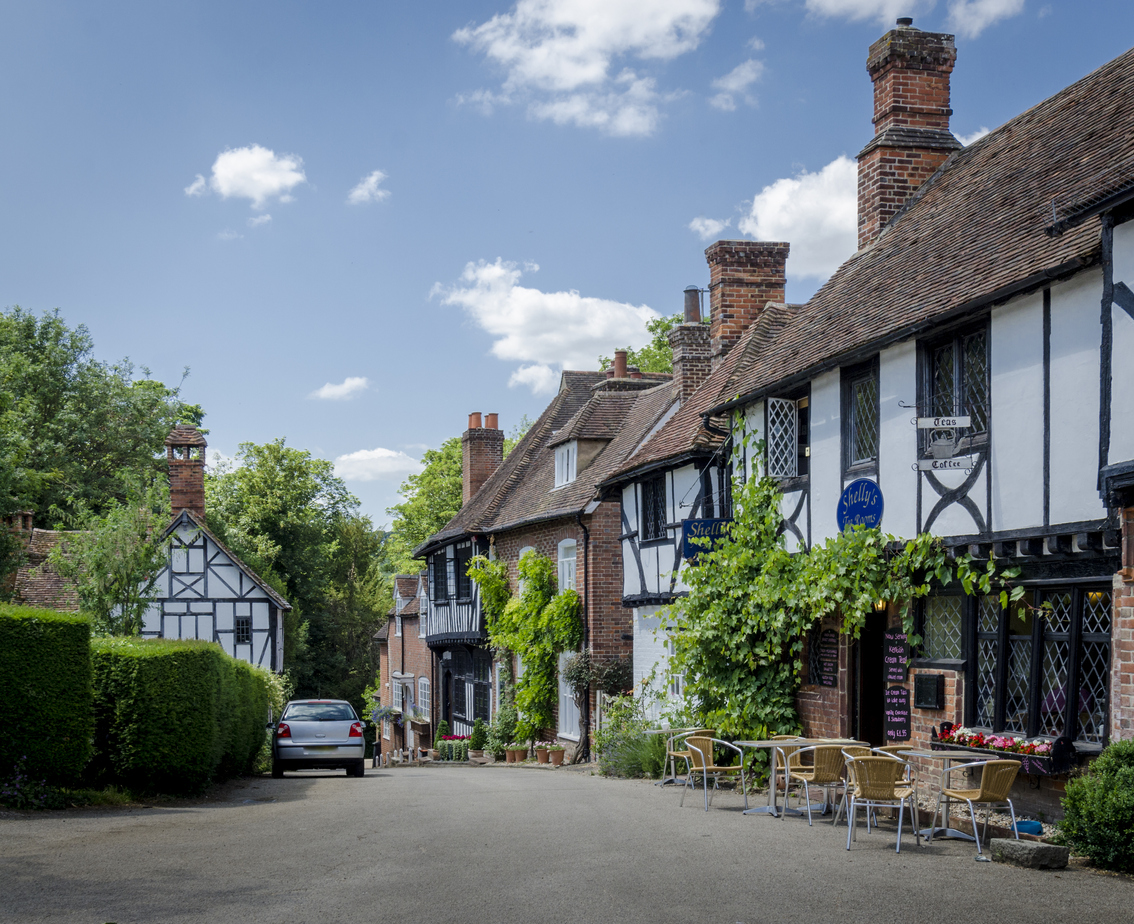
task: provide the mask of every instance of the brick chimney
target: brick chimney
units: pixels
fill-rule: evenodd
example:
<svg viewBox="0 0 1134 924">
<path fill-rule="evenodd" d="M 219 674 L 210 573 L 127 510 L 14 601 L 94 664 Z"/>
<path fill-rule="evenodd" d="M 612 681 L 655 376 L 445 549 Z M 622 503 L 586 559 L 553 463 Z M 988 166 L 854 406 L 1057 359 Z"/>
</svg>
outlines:
<svg viewBox="0 0 1134 924">
<path fill-rule="evenodd" d="M 912 27 L 912 19 L 904 18 L 897 20 L 898 25 L 870 46 L 867 65 L 874 89 L 874 114 L 875 136 L 858 155 L 858 248 L 870 244 L 917 190 L 960 145 L 950 131 L 950 76 L 957 58 L 953 34 L 923 32 Z"/>
<path fill-rule="evenodd" d="M 165 441 L 169 468 L 171 509 L 174 518 L 186 509 L 198 517 L 203 519 L 205 511 L 204 475 L 206 439 L 195 427 L 180 424 L 174 427 Z"/>
<path fill-rule="evenodd" d="M 700 310 L 700 290 L 695 286 L 688 286 L 685 291 L 684 321 L 668 333 L 667 338 L 672 351 L 673 363 L 673 379 L 676 395 L 681 403 L 685 403 L 692 394 L 708 377 L 711 371 L 711 347 L 709 326 L 702 322 Z"/>
<path fill-rule="evenodd" d="M 504 432 L 497 428 L 498 415 L 494 413 L 487 415 L 489 426 L 481 426 L 482 416 L 479 411 L 469 414 L 469 428 L 462 436 L 462 505 L 468 502 L 502 463 L 503 457 Z"/>
<path fill-rule="evenodd" d="M 714 369 L 751 324 L 763 311 L 768 302 L 785 302 L 785 268 L 790 246 L 787 242 L 757 242 L 741 240 L 720 240 L 704 251 L 710 268 L 710 316 L 711 364 Z"/>
</svg>

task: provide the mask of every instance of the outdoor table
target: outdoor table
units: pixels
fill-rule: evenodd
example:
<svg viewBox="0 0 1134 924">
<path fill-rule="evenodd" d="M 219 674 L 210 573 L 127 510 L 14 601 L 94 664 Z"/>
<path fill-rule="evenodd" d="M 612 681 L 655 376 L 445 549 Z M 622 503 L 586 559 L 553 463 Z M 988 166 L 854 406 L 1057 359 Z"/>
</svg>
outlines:
<svg viewBox="0 0 1134 924">
<path fill-rule="evenodd" d="M 815 745 L 848 746 L 866 744 L 852 739 L 829 739 L 800 737 L 793 739 L 763 740 L 755 741 L 735 741 L 736 745 L 742 748 L 757 748 L 770 749 L 770 778 L 768 805 L 745 810 L 742 814 L 769 814 L 778 818 L 780 813 L 777 801 L 776 779 L 777 767 L 777 749 L 785 746 L 804 747 Z M 802 810 L 788 808 L 787 800 L 788 767 L 785 766 L 785 804 L 782 810 L 784 815 L 800 816 L 804 814 Z"/>
<path fill-rule="evenodd" d="M 933 760 L 943 760 L 943 766 L 940 787 L 942 792 L 947 788 L 946 781 L 953 760 L 962 760 L 973 763 L 973 752 L 954 750 L 939 750 L 911 749 L 906 751 L 898 752 L 898 756 L 906 758 L 914 757 Z M 951 837 L 976 841 L 976 837 L 949 826 L 951 800 L 945 796 L 943 808 L 943 827 L 926 827 L 919 832 L 922 837 Z"/>
</svg>

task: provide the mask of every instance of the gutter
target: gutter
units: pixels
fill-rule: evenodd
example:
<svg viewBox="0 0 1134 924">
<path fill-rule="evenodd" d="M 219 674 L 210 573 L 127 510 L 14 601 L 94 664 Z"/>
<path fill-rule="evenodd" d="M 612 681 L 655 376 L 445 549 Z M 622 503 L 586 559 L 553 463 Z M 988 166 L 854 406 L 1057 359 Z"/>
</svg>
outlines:
<svg viewBox="0 0 1134 924">
<path fill-rule="evenodd" d="M 889 334 L 856 348 L 815 364 L 790 376 L 740 395 L 711 409 L 703 415 L 705 419 L 763 399 L 770 393 L 804 383 L 829 370 L 867 359 L 889 345 L 906 340 L 928 329 L 939 327 L 946 322 L 985 308 L 990 308 L 1019 295 L 1034 291 L 1054 281 L 1062 280 L 1100 262 L 1099 250 L 1095 248 L 1090 252 L 1051 268 L 1042 270 L 1014 283 L 1007 285 L 933 317 L 897 328 Z"/>
</svg>

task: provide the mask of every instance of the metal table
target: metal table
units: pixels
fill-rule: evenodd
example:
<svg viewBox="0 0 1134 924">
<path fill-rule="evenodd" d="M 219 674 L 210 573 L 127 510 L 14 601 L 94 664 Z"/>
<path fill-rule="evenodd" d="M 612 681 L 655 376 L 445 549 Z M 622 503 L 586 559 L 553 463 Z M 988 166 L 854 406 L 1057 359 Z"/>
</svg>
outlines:
<svg viewBox="0 0 1134 924">
<path fill-rule="evenodd" d="M 939 789 L 943 792 L 947 788 L 946 783 L 953 759 L 968 762 L 973 762 L 974 753 L 967 751 L 912 749 L 898 752 L 899 756 L 906 758 L 918 758 L 944 761 Z M 945 796 L 943 807 L 943 827 L 926 827 L 919 832 L 922 837 L 949 837 L 976 841 L 977 837 L 956 829 L 949 827 L 950 811 L 952 800 Z"/>
<path fill-rule="evenodd" d="M 800 816 L 805 814 L 804 810 L 788 808 L 787 801 L 788 768 L 784 767 L 785 785 L 785 804 L 782 810 L 778 808 L 776 783 L 777 765 L 777 749 L 785 746 L 796 747 L 821 746 L 825 745 L 840 746 L 865 745 L 866 743 L 851 739 L 798 738 L 792 739 L 764 740 L 754 741 L 735 741 L 736 745 L 742 748 L 756 748 L 771 749 L 770 760 L 769 794 L 767 806 L 756 807 L 745 810 L 742 814 L 769 814 L 778 818 L 781 811 L 786 815 Z"/>
</svg>

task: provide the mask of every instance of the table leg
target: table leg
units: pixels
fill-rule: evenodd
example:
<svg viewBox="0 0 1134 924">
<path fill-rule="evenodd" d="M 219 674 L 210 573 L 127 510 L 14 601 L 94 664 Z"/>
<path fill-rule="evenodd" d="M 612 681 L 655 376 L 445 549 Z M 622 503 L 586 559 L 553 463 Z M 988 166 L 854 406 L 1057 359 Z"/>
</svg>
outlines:
<svg viewBox="0 0 1134 924">
<path fill-rule="evenodd" d="M 770 786 L 767 806 L 757 807 L 745 810 L 742 814 L 746 815 L 753 814 L 769 814 L 774 817 L 778 817 L 776 797 L 776 775 L 777 769 L 776 748 L 773 747 L 769 749 L 771 755 L 770 762 Z"/>
<path fill-rule="evenodd" d="M 935 827 L 927 827 L 919 832 L 922 837 L 949 837 L 976 841 L 977 838 L 959 830 L 950 827 L 949 823 L 951 808 L 951 801 L 947 796 L 942 799 L 942 807 L 943 817 L 939 826 Z M 940 782 L 940 792 L 944 792 L 947 787 L 948 772 L 951 767 L 952 758 L 944 758 L 943 770 Z"/>
</svg>

